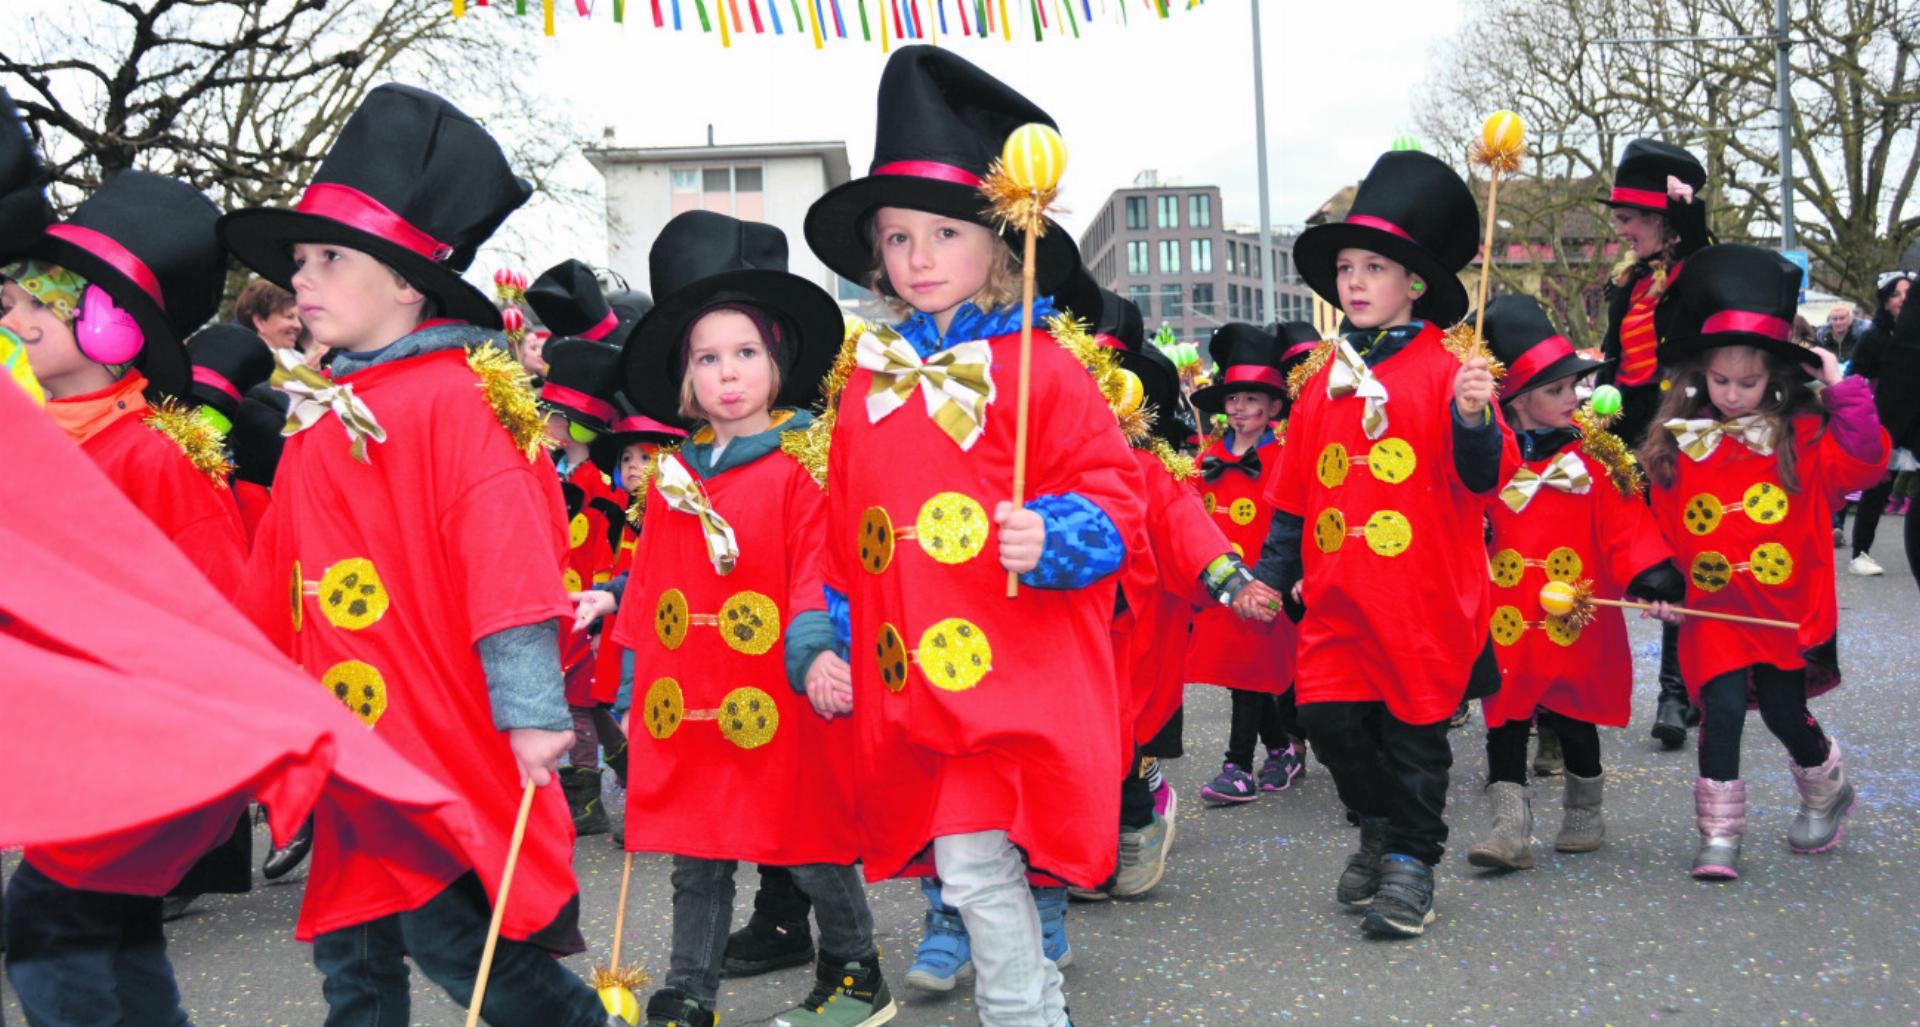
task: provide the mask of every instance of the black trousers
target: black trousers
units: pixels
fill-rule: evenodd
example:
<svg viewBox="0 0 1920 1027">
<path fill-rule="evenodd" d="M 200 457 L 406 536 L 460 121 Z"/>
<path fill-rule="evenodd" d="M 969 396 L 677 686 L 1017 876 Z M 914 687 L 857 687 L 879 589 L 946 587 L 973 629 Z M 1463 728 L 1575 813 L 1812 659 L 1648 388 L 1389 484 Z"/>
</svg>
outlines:
<svg viewBox="0 0 1920 1027">
<path fill-rule="evenodd" d="M 1329 769 L 1342 803 L 1362 817 L 1387 817 L 1387 852 L 1408 855 L 1432 866 L 1440 861 L 1449 832 L 1443 815 L 1453 758 L 1446 719 L 1427 725 L 1411 725 L 1394 717 L 1383 702 L 1325 702 L 1300 705 L 1299 719 L 1321 762 Z"/>
<path fill-rule="evenodd" d="M 1255 772 L 1254 757 L 1256 744 L 1263 744 L 1267 750 L 1284 749 L 1290 742 L 1287 723 L 1282 714 L 1281 703 L 1284 698 L 1289 711 L 1293 709 L 1292 692 L 1283 697 L 1249 690 L 1231 689 L 1231 713 L 1229 739 L 1225 759 L 1248 773 Z"/>
<path fill-rule="evenodd" d="M 1805 669 L 1784 671 L 1769 665 L 1758 665 L 1718 676 L 1703 685 L 1700 692 L 1702 720 L 1698 751 L 1699 775 L 1718 781 L 1732 781 L 1740 778 L 1740 746 L 1750 697 L 1758 706 L 1764 724 L 1784 746 L 1793 762 L 1802 767 L 1820 766 L 1828 756 L 1829 742 L 1806 705 Z"/>
<path fill-rule="evenodd" d="M 1599 738 L 1596 725 L 1538 707 L 1535 718 L 1543 729 L 1551 731 L 1560 738 L 1567 771 L 1579 777 L 1590 778 L 1601 774 Z M 1488 731 L 1486 741 L 1489 783 L 1506 782 L 1525 785 L 1528 779 L 1528 745 L 1531 723 L 1527 721 L 1510 721 Z"/>
<path fill-rule="evenodd" d="M 1852 551 L 1855 556 L 1870 551 L 1876 538 L 1877 529 L 1891 495 L 1895 480 L 1894 476 L 1889 476 L 1885 481 L 1864 492 L 1858 504 L 1852 538 Z"/>
<path fill-rule="evenodd" d="M 760 881 L 753 900 L 754 915 L 778 924 L 797 924 L 805 926 L 812 908 L 811 898 L 798 886 L 792 873 L 786 867 L 761 865 L 758 869 Z"/>
<path fill-rule="evenodd" d="M 1123 832 L 1141 829 L 1151 825 L 1154 813 L 1153 795 L 1143 774 L 1143 757 L 1137 753 L 1121 782 L 1119 824 Z"/>
</svg>

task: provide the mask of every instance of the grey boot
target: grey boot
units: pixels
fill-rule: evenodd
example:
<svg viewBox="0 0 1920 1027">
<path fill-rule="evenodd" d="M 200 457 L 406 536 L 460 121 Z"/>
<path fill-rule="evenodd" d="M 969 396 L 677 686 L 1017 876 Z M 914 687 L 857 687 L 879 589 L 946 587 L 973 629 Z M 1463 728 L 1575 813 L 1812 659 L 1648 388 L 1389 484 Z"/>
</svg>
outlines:
<svg viewBox="0 0 1920 1027">
<path fill-rule="evenodd" d="M 1789 849 L 1798 854 L 1815 854 L 1827 852 L 1837 846 L 1843 833 L 1843 819 L 1855 803 L 1855 790 L 1847 779 L 1838 742 L 1830 740 L 1828 757 L 1819 767 L 1805 767 L 1789 764 L 1801 801 L 1788 833 Z"/>
<path fill-rule="evenodd" d="M 1604 841 L 1606 830 L 1602 807 L 1604 772 L 1591 778 L 1584 778 L 1569 772 L 1565 778 L 1563 821 L 1554 843 L 1556 851 L 1564 853 L 1582 853 L 1596 851 Z"/>
<path fill-rule="evenodd" d="M 1494 782 L 1487 789 L 1493 820 L 1492 836 L 1470 848 L 1467 858 L 1471 866 L 1504 870 L 1527 869 L 1534 865 L 1531 843 L 1533 821 L 1531 804 L 1532 792 L 1527 786 L 1510 782 Z"/>
<path fill-rule="evenodd" d="M 1744 782 L 1739 780 L 1723 782 L 1702 777 L 1697 779 L 1694 789 L 1697 825 L 1702 839 L 1691 869 L 1692 876 L 1703 879 L 1737 879 L 1739 875 L 1737 866 L 1746 822 L 1746 791 Z"/>
</svg>

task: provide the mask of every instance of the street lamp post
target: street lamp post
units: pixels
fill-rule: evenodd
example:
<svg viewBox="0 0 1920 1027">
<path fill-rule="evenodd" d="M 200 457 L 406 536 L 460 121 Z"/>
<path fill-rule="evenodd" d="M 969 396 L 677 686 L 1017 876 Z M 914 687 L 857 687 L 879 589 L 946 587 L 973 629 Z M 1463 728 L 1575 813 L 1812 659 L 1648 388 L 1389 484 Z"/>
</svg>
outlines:
<svg viewBox="0 0 1920 1027">
<path fill-rule="evenodd" d="M 1253 63 L 1253 78 L 1259 213 L 1259 238 L 1258 245 L 1262 260 L 1262 308 L 1277 319 L 1277 298 L 1274 267 L 1274 254 L 1269 248 L 1271 237 L 1268 172 L 1260 15 L 1260 0 L 1251 0 Z"/>
</svg>

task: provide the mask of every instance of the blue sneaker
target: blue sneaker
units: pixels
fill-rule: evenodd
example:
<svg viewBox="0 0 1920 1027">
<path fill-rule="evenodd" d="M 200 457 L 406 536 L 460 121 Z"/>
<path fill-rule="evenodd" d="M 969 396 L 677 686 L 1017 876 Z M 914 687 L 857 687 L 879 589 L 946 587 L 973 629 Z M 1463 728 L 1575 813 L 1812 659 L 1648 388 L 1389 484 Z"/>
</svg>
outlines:
<svg viewBox="0 0 1920 1027">
<path fill-rule="evenodd" d="M 1201 790 L 1201 796 L 1204 803 L 1211 806 L 1242 804 L 1259 799 L 1261 792 L 1256 780 L 1232 762 L 1224 763 L 1222 772 Z"/>
<path fill-rule="evenodd" d="M 942 904 L 936 879 L 928 878 L 922 881 L 922 889 L 928 900 L 929 908 L 925 915 L 926 933 L 904 978 L 908 985 L 922 990 L 943 993 L 953 991 L 958 982 L 971 979 L 974 975 L 969 938 L 964 923 L 956 910 Z"/>
<path fill-rule="evenodd" d="M 1287 790 L 1303 769 L 1302 759 L 1290 743 L 1286 748 L 1270 751 L 1260 770 L 1259 781 L 1262 792 L 1278 792 Z"/>
<path fill-rule="evenodd" d="M 1066 888 L 1047 888 L 1032 886 L 1031 891 L 1040 916 L 1043 932 L 1043 945 L 1045 956 L 1063 971 L 1072 963 L 1072 953 L 1065 926 L 1068 898 Z"/>
</svg>

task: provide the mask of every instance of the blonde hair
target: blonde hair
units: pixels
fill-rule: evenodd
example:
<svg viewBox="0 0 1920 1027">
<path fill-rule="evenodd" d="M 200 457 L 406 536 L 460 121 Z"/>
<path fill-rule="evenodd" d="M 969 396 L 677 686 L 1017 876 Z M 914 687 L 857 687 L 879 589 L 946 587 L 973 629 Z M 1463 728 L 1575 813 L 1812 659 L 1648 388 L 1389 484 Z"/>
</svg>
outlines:
<svg viewBox="0 0 1920 1027">
<path fill-rule="evenodd" d="M 781 392 L 783 380 L 781 368 L 774 342 L 768 338 L 759 321 L 730 305 L 708 309 L 689 322 L 686 332 L 679 345 L 679 362 L 681 366 L 678 406 L 678 414 L 690 421 L 706 421 L 711 419 L 698 402 L 692 377 L 689 371 L 691 338 L 694 327 L 707 317 L 715 313 L 734 313 L 744 317 L 755 326 L 761 338 L 762 349 L 769 364 L 769 382 L 768 405 L 770 410 Z"/>
<path fill-rule="evenodd" d="M 1020 303 L 1024 294 L 1020 263 L 1005 238 L 990 229 L 993 250 L 985 284 L 967 300 L 984 312 Z M 879 227 L 877 217 L 868 226 L 870 248 L 873 254 L 872 261 L 863 283 L 885 302 L 889 310 L 897 320 L 908 320 L 920 311 L 899 297 L 887 279 L 884 258 L 880 252 Z"/>
<path fill-rule="evenodd" d="M 1651 482 L 1665 488 L 1673 483 L 1679 450 L 1677 439 L 1663 427 L 1667 420 L 1722 416 L 1712 405 L 1706 378 L 1706 365 L 1712 349 L 1677 366 L 1636 455 Z M 1819 396 L 1808 387 L 1795 367 L 1774 353 L 1753 347 L 1726 347 L 1750 350 L 1762 359 L 1768 375 L 1767 397 L 1754 412 L 1765 416 L 1776 438 L 1775 454 L 1782 487 L 1790 493 L 1799 492 L 1793 422 L 1798 417 L 1810 414 L 1820 416 L 1823 429 L 1828 416 Z"/>
</svg>

